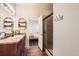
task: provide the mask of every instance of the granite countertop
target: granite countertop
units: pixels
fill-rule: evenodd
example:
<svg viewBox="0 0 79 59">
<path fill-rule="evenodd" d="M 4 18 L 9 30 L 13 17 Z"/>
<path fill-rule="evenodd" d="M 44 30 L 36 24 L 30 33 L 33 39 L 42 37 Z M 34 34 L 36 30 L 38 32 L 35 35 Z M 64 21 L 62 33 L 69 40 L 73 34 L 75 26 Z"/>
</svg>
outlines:
<svg viewBox="0 0 79 59">
<path fill-rule="evenodd" d="M 0 41 L 1 46 L 3 44 L 11 44 L 20 42 L 20 40 L 26 35 L 14 35 L 16 36 L 12 37 L 5 38 L 1 40 Z"/>
</svg>

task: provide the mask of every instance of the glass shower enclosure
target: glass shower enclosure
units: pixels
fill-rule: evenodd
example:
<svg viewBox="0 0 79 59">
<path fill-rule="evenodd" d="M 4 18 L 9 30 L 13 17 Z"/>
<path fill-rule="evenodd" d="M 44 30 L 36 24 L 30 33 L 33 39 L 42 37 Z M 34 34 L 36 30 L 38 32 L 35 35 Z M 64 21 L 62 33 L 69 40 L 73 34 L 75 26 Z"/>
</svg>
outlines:
<svg viewBox="0 0 79 59">
<path fill-rule="evenodd" d="M 47 16 L 47 18 L 43 20 L 43 48 L 44 46 L 43 50 L 47 49 L 46 50 L 52 55 L 53 55 L 53 14 L 51 14 L 51 16 L 50 14 L 48 18 Z"/>
</svg>

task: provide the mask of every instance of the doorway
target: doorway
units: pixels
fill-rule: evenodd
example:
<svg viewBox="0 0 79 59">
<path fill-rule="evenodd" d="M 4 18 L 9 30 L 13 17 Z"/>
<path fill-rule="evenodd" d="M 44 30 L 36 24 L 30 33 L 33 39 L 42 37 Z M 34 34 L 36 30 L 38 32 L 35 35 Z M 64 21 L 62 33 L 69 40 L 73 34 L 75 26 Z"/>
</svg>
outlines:
<svg viewBox="0 0 79 59">
<path fill-rule="evenodd" d="M 28 16 L 29 24 L 28 30 L 29 32 L 29 47 L 34 46 L 38 46 L 38 18 L 40 17 L 34 16 Z"/>
</svg>

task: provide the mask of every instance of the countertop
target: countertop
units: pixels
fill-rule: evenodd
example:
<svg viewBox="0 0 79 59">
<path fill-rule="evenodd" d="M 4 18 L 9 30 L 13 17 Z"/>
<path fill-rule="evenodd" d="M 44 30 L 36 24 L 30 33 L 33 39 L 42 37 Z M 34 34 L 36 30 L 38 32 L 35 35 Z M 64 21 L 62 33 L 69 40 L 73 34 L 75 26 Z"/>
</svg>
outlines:
<svg viewBox="0 0 79 59">
<path fill-rule="evenodd" d="M 0 44 L 2 45 L 3 44 L 11 44 L 20 42 L 20 40 L 26 35 L 15 35 L 14 37 L 10 37 L 6 38 L 0 40 Z"/>
</svg>

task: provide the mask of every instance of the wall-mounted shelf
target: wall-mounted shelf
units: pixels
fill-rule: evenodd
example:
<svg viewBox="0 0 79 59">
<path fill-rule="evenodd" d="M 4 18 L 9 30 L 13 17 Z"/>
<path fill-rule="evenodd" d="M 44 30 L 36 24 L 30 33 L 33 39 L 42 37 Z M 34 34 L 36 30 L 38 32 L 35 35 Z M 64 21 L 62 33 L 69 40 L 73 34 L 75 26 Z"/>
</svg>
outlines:
<svg viewBox="0 0 79 59">
<path fill-rule="evenodd" d="M 12 24 L 10 25 L 4 25 L 4 27 L 12 27 L 14 25 Z"/>
<path fill-rule="evenodd" d="M 5 33 L 5 37 L 8 37 L 12 35 L 13 29 L 13 21 L 11 17 L 8 17 L 4 18 L 4 25 Z"/>
<path fill-rule="evenodd" d="M 20 34 L 26 33 L 25 32 L 27 26 L 26 21 L 27 20 L 23 18 L 19 18 L 18 25 L 20 32 Z"/>
</svg>

